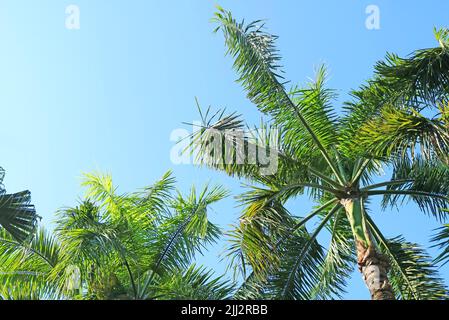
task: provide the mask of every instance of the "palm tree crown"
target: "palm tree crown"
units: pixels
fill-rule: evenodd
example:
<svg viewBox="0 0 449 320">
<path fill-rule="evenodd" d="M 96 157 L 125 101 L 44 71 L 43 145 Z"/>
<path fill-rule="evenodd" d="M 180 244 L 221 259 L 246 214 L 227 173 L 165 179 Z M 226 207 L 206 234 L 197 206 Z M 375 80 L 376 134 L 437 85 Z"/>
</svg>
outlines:
<svg viewBox="0 0 449 320">
<path fill-rule="evenodd" d="M 228 194 L 220 187 L 206 188 L 197 193 L 193 187 L 191 193 L 185 196 L 174 190 L 174 179 L 169 171 L 161 179 L 151 186 L 130 194 L 118 194 L 109 175 L 86 175 L 83 185 L 87 187 L 86 198 L 77 207 L 64 209 L 59 212 L 54 234 L 47 233 L 44 229 L 40 229 L 31 241 L 23 243 L 16 241 L 4 232 L 0 238 L 0 297 L 4 299 L 216 299 L 224 298 L 231 294 L 232 286 L 224 282 L 220 277 L 214 279 L 211 271 L 192 263 L 194 256 L 216 240 L 221 233 L 220 229 L 208 220 L 208 207 Z"/>
</svg>

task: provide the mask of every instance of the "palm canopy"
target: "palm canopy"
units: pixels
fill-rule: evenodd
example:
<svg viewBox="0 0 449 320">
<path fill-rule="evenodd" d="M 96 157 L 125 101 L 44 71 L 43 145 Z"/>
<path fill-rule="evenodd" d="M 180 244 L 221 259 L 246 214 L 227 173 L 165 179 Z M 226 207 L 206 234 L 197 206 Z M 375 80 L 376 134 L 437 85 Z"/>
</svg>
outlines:
<svg viewBox="0 0 449 320">
<path fill-rule="evenodd" d="M 35 229 L 38 217 L 35 210 L 34 206 L 30 203 L 31 199 L 31 195 L 30 191 L 24 191 L 12 194 L 7 194 L 5 189 L 2 183 L 5 175 L 4 169 L 0 167 L 0 226 L 10 233 L 13 237 L 19 241 L 24 241 L 32 235 Z"/>
<path fill-rule="evenodd" d="M 412 53 L 406 58 L 402 58 L 394 54 L 388 54 L 385 60 L 377 63 L 374 76 L 368 83 L 358 90 L 353 92 L 354 99 L 348 106 L 354 126 L 347 133 L 354 136 L 353 143 L 348 146 L 357 152 L 368 152 L 371 156 L 382 157 L 398 156 L 402 158 L 413 158 L 417 155 L 427 160 L 435 158 L 448 165 L 449 159 L 449 30 L 444 28 L 435 31 L 435 37 L 438 43 L 437 47 L 418 50 Z"/>
<path fill-rule="evenodd" d="M 276 37 L 266 32 L 261 21 L 246 24 L 235 20 L 230 12 L 219 7 L 214 19 L 218 26 L 215 30 L 223 32 L 228 53 L 233 59 L 238 78 L 248 97 L 270 120 L 262 124 L 262 130 L 241 137 L 240 131 L 247 127 L 237 113 L 226 115 L 222 112 L 201 114 L 204 123 L 192 136 L 190 151 L 195 154 L 199 163 L 251 181 L 256 184 L 240 197 L 243 209 L 240 222 L 229 234 L 231 240 L 229 251 L 232 266 L 247 276 L 236 297 L 293 299 L 329 298 L 339 296 L 344 292 L 347 278 L 357 261 L 368 285 L 369 279 L 369 264 L 375 261 L 380 274 L 388 272 L 389 281 L 383 276 L 376 280 L 383 285 L 371 291 L 373 298 L 394 296 L 407 299 L 426 299 L 446 297 L 446 289 L 424 250 L 400 237 L 387 239 L 371 217 L 367 205 L 379 196 L 383 196 L 383 207 L 392 206 L 405 199 L 414 200 L 423 211 L 443 221 L 446 216 L 441 209 L 448 205 L 449 184 L 441 184 L 449 179 L 449 169 L 442 167 L 438 174 L 427 174 L 414 164 L 404 163 L 401 171 L 397 171 L 390 180 L 373 183 L 387 161 L 354 153 L 349 147 L 354 137 L 348 134 L 356 124 L 350 111 L 340 118 L 332 109 L 335 93 L 325 87 L 325 68 L 319 69 L 315 80 L 302 87 L 294 86 L 288 90 L 280 64 L 280 57 L 275 47 Z M 263 164 L 240 159 L 261 142 L 267 152 L 277 155 L 277 171 L 273 174 L 262 174 Z M 287 200 L 306 194 L 317 204 L 313 212 L 304 216 L 293 215 L 286 207 Z M 331 240 L 327 249 L 316 240 L 323 230 L 331 231 Z M 310 233 L 306 227 L 306 222 L 318 218 L 318 226 Z M 218 139 L 221 143 L 218 148 L 211 147 Z"/>
<path fill-rule="evenodd" d="M 130 194 L 118 194 L 109 175 L 86 175 L 83 185 L 87 187 L 86 198 L 77 207 L 60 210 L 53 235 L 41 229 L 30 242 L 19 243 L 4 232 L 0 238 L 0 297 L 4 299 L 209 299 L 223 299 L 231 293 L 232 287 L 220 278 L 214 278 L 211 271 L 192 263 L 194 256 L 216 240 L 221 230 L 208 220 L 208 207 L 225 196 L 227 192 L 220 187 L 206 188 L 198 192 L 193 188 L 186 197 L 174 189 L 175 180 L 169 172 L 151 186 Z"/>
</svg>

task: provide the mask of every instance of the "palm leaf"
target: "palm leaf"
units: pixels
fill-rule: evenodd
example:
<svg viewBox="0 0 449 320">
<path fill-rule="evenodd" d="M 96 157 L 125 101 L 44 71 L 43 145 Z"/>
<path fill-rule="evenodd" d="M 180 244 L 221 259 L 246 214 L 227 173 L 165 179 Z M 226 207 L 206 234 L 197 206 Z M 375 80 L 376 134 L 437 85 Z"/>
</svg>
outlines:
<svg viewBox="0 0 449 320">
<path fill-rule="evenodd" d="M 196 266 L 194 263 L 185 270 L 180 270 L 168 276 L 162 278 L 150 288 L 149 288 L 153 295 L 159 299 L 172 300 L 219 300 L 229 298 L 233 290 L 233 286 L 231 285 L 221 277 L 217 277 L 213 278 L 213 272 L 204 267 Z"/>
<path fill-rule="evenodd" d="M 24 191 L 12 194 L 7 194 L 3 191 L 0 191 L 0 225 L 18 240 L 23 241 L 30 237 L 35 230 L 38 217 L 36 213 L 34 205 L 30 204 L 31 198 L 31 193 L 28 191 Z"/>
<path fill-rule="evenodd" d="M 431 257 L 421 248 L 416 244 L 408 242 L 402 237 L 398 237 L 390 239 L 385 238 L 368 215 L 369 224 L 373 231 L 373 234 L 383 253 L 389 257 L 391 265 L 389 276 L 390 281 L 397 297 L 403 299 L 424 300 L 447 299 L 448 292 L 443 280 L 440 277 L 436 268 L 432 263 Z"/>
<path fill-rule="evenodd" d="M 319 278 L 314 287 L 312 296 L 317 299 L 342 298 L 342 294 L 346 292 L 345 288 L 356 263 L 356 259 L 354 250 L 355 244 L 354 244 L 352 231 L 348 220 L 344 211 L 341 210 L 336 213 L 335 217 L 327 227 L 331 234 L 331 239 L 321 268 Z"/>
<path fill-rule="evenodd" d="M 280 58 L 275 47 L 275 41 L 277 37 L 263 31 L 263 25 L 258 27 L 259 20 L 246 25 L 238 22 L 232 17 L 231 13 L 219 7 L 218 11 L 215 15 L 215 20 L 219 25 L 216 30 L 221 30 L 224 35 L 228 54 L 234 58 L 234 68 L 240 76 L 238 80 L 247 92 L 248 98 L 257 105 L 260 110 L 273 116 L 277 124 L 294 127 L 298 140 L 297 145 L 306 144 L 317 149 L 337 178 L 342 180 L 335 164 L 332 160 L 326 147 L 335 143 L 337 139 L 336 132 L 328 104 L 329 99 L 333 96 L 323 89 L 322 85 L 324 81 L 324 68 L 319 72 L 317 81 L 308 89 L 302 90 L 293 89 L 291 96 L 287 93 L 282 82 L 281 69 L 279 65 Z M 295 103 L 295 95 L 299 101 Z"/>
<path fill-rule="evenodd" d="M 391 185 L 387 187 L 388 194 L 384 195 L 383 206 L 385 207 L 389 205 L 393 206 L 408 198 L 413 200 L 419 207 L 424 212 L 436 217 L 441 220 L 447 219 L 447 214 L 443 209 L 449 207 L 449 168 L 437 160 L 429 161 L 417 157 L 415 160 L 399 159 L 393 163 L 393 172 L 392 181 L 404 181 L 409 180 L 409 183 Z M 403 194 L 393 194 L 398 191 Z"/>
<path fill-rule="evenodd" d="M 449 260 L 449 225 L 445 224 L 437 229 L 438 231 L 435 235 L 431 240 L 434 244 L 435 243 L 434 247 L 436 247 L 440 250 L 442 250 L 442 251 L 435 259 L 435 263 L 442 263 L 442 265 L 445 265 Z"/>
<path fill-rule="evenodd" d="M 50 281 L 48 277 L 53 267 L 58 263 L 60 249 L 56 239 L 47 233 L 44 229 L 40 228 L 33 238 L 30 242 L 19 242 L 7 233 L 3 231 L 0 237 L 0 296 L 4 299 L 53 299 L 62 298 L 61 293 L 55 283 Z"/>
</svg>

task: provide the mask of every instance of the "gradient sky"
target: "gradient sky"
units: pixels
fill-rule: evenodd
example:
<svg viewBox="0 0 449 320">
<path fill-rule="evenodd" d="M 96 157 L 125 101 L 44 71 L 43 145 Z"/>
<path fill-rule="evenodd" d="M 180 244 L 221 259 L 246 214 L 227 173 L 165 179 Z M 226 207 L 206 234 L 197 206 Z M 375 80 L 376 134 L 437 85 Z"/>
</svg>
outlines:
<svg viewBox="0 0 449 320">
<path fill-rule="evenodd" d="M 0 164 L 7 172 L 5 184 L 9 193 L 29 188 L 43 225 L 51 225 L 56 210 L 61 207 L 75 205 L 82 193 L 79 183 L 83 172 L 98 170 L 112 173 L 120 191 L 131 191 L 149 184 L 169 169 L 173 169 L 180 189 L 186 192 L 191 184 L 221 183 L 236 195 L 241 191 L 240 182 L 218 173 L 188 165 L 175 166 L 170 160 L 170 133 L 177 128 L 189 128 L 181 123 L 198 120 L 194 97 L 204 106 L 222 107 L 242 113 L 249 122 L 257 122 L 260 116 L 239 86 L 229 58 L 224 56 L 223 37 L 212 33 L 213 27 L 210 21 L 214 11 L 214 1 L 72 0 L 0 0 L 0 81 L 1 135 Z M 314 74 L 314 68 L 325 62 L 330 73 L 329 85 L 341 95 L 336 104 L 338 110 L 350 91 L 372 75 L 372 65 L 389 51 L 404 55 L 415 49 L 435 46 L 433 26 L 448 26 L 449 2 L 441 0 L 415 2 L 407 1 L 352 0 L 340 1 L 251 1 L 223 0 L 218 4 L 232 11 L 235 17 L 246 20 L 267 19 L 270 32 L 279 35 L 278 47 L 282 53 L 287 79 L 301 84 Z M 372 205 L 373 216 L 388 237 L 402 234 L 410 241 L 426 244 L 436 223 L 419 212 L 415 205 L 403 205 L 397 210 L 381 212 L 377 204 Z M 231 197 L 212 207 L 211 219 L 225 228 L 239 217 L 239 209 Z M 223 240 L 198 260 L 222 273 L 226 266 L 218 257 L 224 246 Z M 70 3 L 80 7 L 81 30 L 65 29 L 65 9 Z M 370 297 L 359 275 L 355 273 L 345 298 L 365 299 Z M 380 8 L 380 30 L 367 30 L 365 8 L 372 3 Z M 288 205 L 296 215 L 305 215 L 312 204 L 300 198 Z M 442 274 L 449 283 L 449 267 L 441 268 Z"/>
</svg>

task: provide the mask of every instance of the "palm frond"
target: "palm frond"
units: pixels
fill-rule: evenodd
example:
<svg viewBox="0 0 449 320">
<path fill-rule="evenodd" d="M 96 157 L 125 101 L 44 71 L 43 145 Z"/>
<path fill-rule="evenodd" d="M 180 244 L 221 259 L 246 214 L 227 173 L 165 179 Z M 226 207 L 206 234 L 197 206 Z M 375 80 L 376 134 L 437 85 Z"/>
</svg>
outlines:
<svg viewBox="0 0 449 320">
<path fill-rule="evenodd" d="M 315 79 L 311 81 L 303 88 L 297 86 L 292 88 L 289 93 L 292 101 L 297 107 L 299 111 L 311 128 L 319 141 L 327 151 L 338 144 L 338 119 L 333 110 L 332 102 L 337 98 L 334 91 L 325 87 L 327 75 L 325 67 L 321 66 L 317 71 Z M 299 158 L 304 158 L 306 155 L 314 158 L 322 158 L 320 151 L 314 140 L 310 138 L 310 133 L 304 129 L 304 125 L 290 109 L 279 107 L 270 111 L 270 113 L 274 118 L 274 123 L 283 129 L 283 143 Z"/>
<path fill-rule="evenodd" d="M 35 230 L 38 218 L 36 214 L 35 207 L 30 203 L 31 199 L 31 193 L 28 191 L 24 191 L 12 194 L 7 194 L 4 190 L 0 190 L 0 225 L 18 240 L 20 241 L 24 241 L 32 235 Z"/>
<path fill-rule="evenodd" d="M 368 215 L 369 224 L 382 252 L 387 255 L 390 260 L 391 265 L 391 269 L 389 273 L 389 278 L 396 296 L 399 298 L 407 300 L 424 300 L 447 299 L 448 295 L 448 291 L 444 283 L 432 261 L 431 257 L 420 247 L 416 244 L 408 242 L 401 236 L 390 239 L 385 238 L 369 216 Z"/>
<path fill-rule="evenodd" d="M 174 189 L 174 185 L 176 180 L 173 176 L 172 171 L 167 171 L 161 178 L 150 186 L 144 188 L 140 191 L 133 194 L 139 197 L 139 207 L 145 206 L 145 209 L 150 212 L 164 212 L 166 209 L 167 203 L 171 198 L 171 193 Z"/>
<path fill-rule="evenodd" d="M 230 259 L 230 265 L 237 271 L 242 272 L 243 276 L 246 276 L 246 265 L 249 264 L 258 278 L 264 278 L 277 267 L 280 261 L 280 255 L 277 244 L 279 240 L 287 235 L 290 228 L 294 225 L 294 221 L 292 217 L 285 207 L 278 200 L 268 201 L 261 196 L 257 201 L 251 201 L 247 198 L 243 201 L 248 201 L 240 219 L 240 224 L 231 231 L 227 233 L 230 243 L 228 250 L 228 256 Z"/>
<path fill-rule="evenodd" d="M 353 92 L 354 101 L 347 103 L 348 115 L 343 122 L 344 132 L 357 139 L 347 139 L 343 144 L 345 151 L 354 153 L 367 152 L 372 156 L 389 156 L 393 153 L 398 153 L 407 156 L 407 152 L 419 152 L 421 156 L 428 158 L 430 154 L 435 155 L 447 163 L 449 142 L 448 123 L 445 116 L 449 94 L 449 57 L 447 29 L 441 29 L 434 32 L 440 47 L 418 50 L 414 52 L 407 58 L 401 58 L 394 54 L 387 54 L 385 60 L 377 63 L 375 67 L 375 77 L 357 91 Z M 435 110 L 434 116 L 430 118 L 425 117 L 422 112 L 425 108 L 426 115 Z M 361 147 L 366 145 L 367 149 Z"/>
<path fill-rule="evenodd" d="M 273 202 L 254 209 L 254 217 L 248 214 L 239 227 L 232 232 L 233 237 L 230 249 L 230 253 L 234 260 L 240 263 L 240 267 L 251 269 L 252 273 L 238 291 L 236 297 L 253 297 L 275 299 L 310 299 L 314 294 L 314 285 L 319 281 L 324 260 L 324 250 L 316 240 L 318 234 L 336 212 L 335 208 L 329 211 L 311 236 L 307 231 L 304 225 L 298 226 L 285 208 L 278 203 Z"/>
<path fill-rule="evenodd" d="M 23 271 L 17 271 L 13 274 L 5 274 L 0 277 L 0 300 L 54 300 L 63 298 L 55 286 L 51 283 L 47 281 L 46 277 L 38 274 L 30 273 Z"/>
<path fill-rule="evenodd" d="M 191 135 L 191 143 L 184 152 L 188 151 L 195 156 L 195 164 L 204 165 L 222 171 L 231 176 L 243 177 L 249 180 L 265 184 L 284 183 L 301 179 L 314 179 L 307 169 L 313 164 L 316 170 L 322 172 L 326 170 L 326 166 L 321 157 L 315 158 L 304 154 L 300 159 L 283 141 L 283 128 L 264 122 L 257 128 L 250 128 L 244 124 L 239 115 L 234 113 L 226 115 L 223 110 L 219 110 L 206 119 L 210 113 L 210 107 L 204 112 L 200 112 L 203 118 L 201 127 Z"/>
<path fill-rule="evenodd" d="M 272 115 L 277 123 L 294 128 L 297 140 L 296 145 L 306 144 L 319 152 L 338 179 L 343 180 L 329 154 L 329 150 L 325 147 L 335 144 L 337 140 L 336 129 L 328 103 L 333 94 L 323 89 L 325 74 L 324 69 L 319 69 L 317 81 L 306 90 L 293 89 L 292 94 L 287 93 L 284 86 L 281 67 L 279 66 L 280 58 L 275 47 L 277 37 L 263 31 L 263 25 L 258 26 L 259 20 L 246 25 L 238 22 L 233 18 L 231 13 L 219 7 L 215 15 L 215 21 L 220 25 L 215 29 L 223 31 L 228 54 L 234 58 L 234 68 L 239 75 L 238 82 L 242 84 L 247 93 L 248 98 L 263 112 Z M 293 138 L 290 143 L 295 143 Z"/>
<path fill-rule="evenodd" d="M 390 185 L 386 189 L 389 193 L 384 196 L 383 206 L 393 206 L 408 198 L 413 200 L 423 212 L 436 217 L 441 220 L 446 220 L 447 214 L 443 209 L 449 207 L 449 167 L 436 160 L 427 161 L 418 157 L 413 160 L 403 159 L 398 160 L 393 163 L 393 172 L 392 181 L 409 180 L 412 182 L 402 184 Z M 393 194 L 397 191 L 402 191 L 402 194 Z"/>
<path fill-rule="evenodd" d="M 103 278 L 108 271 L 104 266 L 110 266 L 112 262 L 119 260 L 121 264 L 127 264 L 129 259 L 133 259 L 134 254 L 127 249 L 123 240 L 130 233 L 125 230 L 121 230 L 107 217 L 111 217 L 100 210 L 102 209 L 90 201 L 84 201 L 79 206 L 59 211 L 58 216 L 57 225 L 55 231 L 61 246 L 60 262 L 52 269 L 50 278 L 58 283 L 61 290 L 65 290 L 67 282 L 72 275 L 70 271 L 72 266 L 76 266 L 80 274 L 81 281 L 89 281 L 93 284 L 99 278 Z"/>
<path fill-rule="evenodd" d="M 0 237 L 0 296 L 4 299 L 55 299 L 63 297 L 54 282 L 50 281 L 48 277 L 52 269 L 59 262 L 59 245 L 55 238 L 41 228 L 36 233 L 33 238 L 28 242 L 19 242 L 6 232 L 2 231 Z"/>
<path fill-rule="evenodd" d="M 357 136 L 354 142 L 354 148 L 359 149 L 360 153 L 365 152 L 372 156 L 387 158 L 393 156 L 398 155 L 405 158 L 410 156 L 412 157 L 419 155 L 427 159 L 438 157 L 446 162 L 449 151 L 449 130 L 447 126 L 441 118 L 429 119 L 425 117 L 416 110 L 412 108 L 406 109 L 402 109 L 389 105 L 382 108 L 380 114 L 376 117 L 369 120 L 361 127 Z"/>
<path fill-rule="evenodd" d="M 208 209 L 210 205 L 226 197 L 227 191 L 220 187 L 215 187 L 210 189 L 206 187 L 197 195 L 193 187 L 189 196 L 184 198 L 180 193 L 171 205 L 175 209 L 176 214 L 166 219 L 163 223 L 158 226 L 158 229 L 154 236 L 152 248 L 154 255 L 153 264 L 150 269 L 156 273 L 163 273 L 176 268 L 187 267 L 190 263 L 194 255 L 198 252 L 207 244 L 215 242 L 217 238 L 221 233 L 220 229 L 209 221 L 208 216 Z"/>
<path fill-rule="evenodd" d="M 203 267 L 193 264 L 185 270 L 180 270 L 166 277 L 162 277 L 159 281 L 148 289 L 152 291 L 152 295 L 158 299 L 171 300 L 217 300 L 226 299 L 230 297 L 233 291 L 233 286 L 223 279 L 223 277 L 213 277 L 213 272 Z"/>
<path fill-rule="evenodd" d="M 272 299 L 307 300 L 312 298 L 315 284 L 320 280 L 320 269 L 324 262 L 324 250 L 316 239 L 316 233 L 310 235 L 304 227 L 297 230 L 283 245 L 281 250 L 281 262 L 279 268 L 273 273 L 268 276 L 266 295 Z"/>
<path fill-rule="evenodd" d="M 122 196 L 118 195 L 116 192 L 117 187 L 113 184 L 112 178 L 110 174 L 94 173 L 84 173 L 84 179 L 81 184 L 83 186 L 87 188 L 86 196 L 87 198 L 97 202 L 106 208 L 105 212 L 113 217 L 121 214 L 122 210 L 121 202 Z"/>
<path fill-rule="evenodd" d="M 415 51 L 408 58 L 401 58 L 393 54 L 388 54 L 385 61 L 381 61 L 375 66 L 376 72 L 381 78 L 383 84 L 394 88 L 396 92 L 396 99 L 402 102 L 409 100 L 419 103 L 425 100 L 431 102 L 446 100 L 449 94 L 449 49 L 448 44 L 447 29 L 435 30 L 435 35 L 439 45 L 438 47 L 419 50 Z"/>
<path fill-rule="evenodd" d="M 319 299 L 342 298 L 342 294 L 346 292 L 347 282 L 356 264 L 356 259 L 354 250 L 355 246 L 352 231 L 349 222 L 344 211 L 340 210 L 336 214 L 334 218 L 328 225 L 328 229 L 331 234 L 331 238 L 320 272 L 319 278 L 314 287 L 312 295 L 315 299 Z"/>
<path fill-rule="evenodd" d="M 238 287 L 234 294 L 232 298 L 236 300 L 259 300 L 264 298 L 265 291 L 267 283 L 267 280 L 261 280 L 255 276 L 253 272 L 247 276 L 244 280 L 242 284 Z"/>
<path fill-rule="evenodd" d="M 449 225 L 445 224 L 437 229 L 438 231 L 433 237 L 431 240 L 434 244 L 434 247 L 436 247 L 441 251 L 437 257 L 434 259 L 435 263 L 445 265 L 449 260 Z"/>
</svg>

